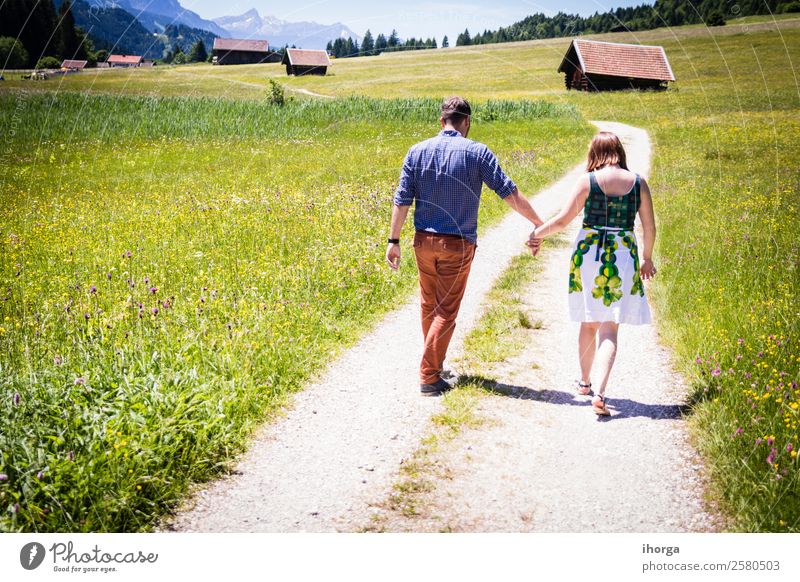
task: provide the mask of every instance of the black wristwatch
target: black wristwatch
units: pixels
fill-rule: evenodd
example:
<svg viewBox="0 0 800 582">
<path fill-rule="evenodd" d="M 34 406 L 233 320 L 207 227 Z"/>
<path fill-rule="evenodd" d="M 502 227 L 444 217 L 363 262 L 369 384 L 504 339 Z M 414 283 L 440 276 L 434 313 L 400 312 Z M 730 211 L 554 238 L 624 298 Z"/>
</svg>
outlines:
<svg viewBox="0 0 800 582">
<path fill-rule="evenodd" d="M 389 238 L 388 241 L 389 244 L 399 244 L 400 242 L 400 240 L 398 239 Z"/>
</svg>

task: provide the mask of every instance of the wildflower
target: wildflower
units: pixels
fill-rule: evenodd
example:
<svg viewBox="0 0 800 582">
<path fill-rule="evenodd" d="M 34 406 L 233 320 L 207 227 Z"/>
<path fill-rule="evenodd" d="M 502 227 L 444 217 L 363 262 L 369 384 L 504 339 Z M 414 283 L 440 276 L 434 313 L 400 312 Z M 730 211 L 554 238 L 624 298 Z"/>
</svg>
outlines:
<svg viewBox="0 0 800 582">
<path fill-rule="evenodd" d="M 155 294 L 154 295 L 157 293 L 158 289 L 157 287 L 151 287 L 150 290 L 151 294 Z"/>
<path fill-rule="evenodd" d="M 37 479 L 41 481 L 42 480 L 44 479 L 44 472 L 40 470 L 37 474 Z"/>
<path fill-rule="evenodd" d="M 775 460 L 775 456 L 777 455 L 777 449 L 772 447 L 771 451 L 766 460 L 766 464 L 773 465 Z"/>
<path fill-rule="evenodd" d="M 755 443 L 756 445 L 760 445 L 763 442 L 761 438 L 756 438 Z"/>
<path fill-rule="evenodd" d="M 85 385 L 86 382 L 84 377 L 77 377 L 74 381 L 74 385 Z"/>
<path fill-rule="evenodd" d="M 157 315 L 159 311 L 157 307 L 153 307 L 152 309 L 152 313 L 153 315 Z"/>
<path fill-rule="evenodd" d="M 54 358 L 54 364 L 57 365 L 61 365 L 62 363 L 62 359 L 60 355 L 55 355 Z"/>
<path fill-rule="evenodd" d="M 110 272 L 106 274 L 107 279 L 110 280 L 112 278 L 112 274 Z"/>
<path fill-rule="evenodd" d="M 132 254 L 130 250 L 127 250 L 123 255 L 124 258 L 131 258 Z"/>
<path fill-rule="evenodd" d="M 68 458 L 70 461 L 74 461 L 75 457 L 75 455 L 74 451 L 70 450 L 68 453 Z"/>
<path fill-rule="evenodd" d="M 15 503 L 11 508 L 11 512 L 15 514 L 19 513 L 20 509 L 20 507 L 19 503 Z"/>
<path fill-rule="evenodd" d="M 768 446 L 772 446 L 774 442 L 774 437 L 769 436 L 771 437 L 767 438 L 767 442 Z"/>
<path fill-rule="evenodd" d="M 735 433 L 737 436 L 742 434 L 744 432 L 743 428 L 740 427 L 736 429 Z"/>
<path fill-rule="evenodd" d="M 739 345 L 743 345 L 745 342 L 746 341 L 742 338 L 738 338 L 737 342 L 738 342 Z"/>
<path fill-rule="evenodd" d="M 720 368 L 715 368 L 711 373 L 712 376 L 715 377 L 719 376 L 721 373 L 721 372 Z"/>
<path fill-rule="evenodd" d="M 85 320 L 89 320 L 90 319 L 90 315 L 89 313 L 85 313 L 84 316 Z"/>
<path fill-rule="evenodd" d="M 97 290 L 96 286 L 92 285 L 90 288 L 90 294 L 96 294 Z"/>
<path fill-rule="evenodd" d="M 8 480 L 9 479 L 8 475 L 4 473 L 0 473 L 0 482 L 4 482 Z"/>
<path fill-rule="evenodd" d="M 149 281 L 149 277 L 145 277 L 144 279 L 144 283 L 147 284 L 149 284 L 150 280 Z"/>
<path fill-rule="evenodd" d="M 20 401 L 21 398 L 19 393 L 17 392 L 14 393 L 13 399 L 14 405 L 19 405 Z"/>
<path fill-rule="evenodd" d="M 786 451 L 790 453 L 793 451 L 793 445 L 790 443 L 789 442 L 786 446 Z"/>
</svg>

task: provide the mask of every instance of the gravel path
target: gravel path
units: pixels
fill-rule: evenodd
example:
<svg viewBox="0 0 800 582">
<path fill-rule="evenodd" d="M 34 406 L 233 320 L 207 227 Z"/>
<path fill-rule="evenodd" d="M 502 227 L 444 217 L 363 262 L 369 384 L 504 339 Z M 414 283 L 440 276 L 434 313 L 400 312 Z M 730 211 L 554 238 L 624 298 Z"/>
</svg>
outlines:
<svg viewBox="0 0 800 582">
<path fill-rule="evenodd" d="M 481 428 L 464 431 L 454 443 L 436 454 L 434 461 L 448 478 L 434 480 L 434 492 L 422 498 L 420 517 L 383 516 L 382 527 L 389 531 L 683 532 L 719 530 L 719 519 L 704 506 L 705 482 L 701 463 L 688 441 L 681 412 L 687 388 L 670 364 L 670 353 L 659 344 L 657 326 L 621 326 L 617 360 L 606 392 L 611 418 L 599 418 L 591 411 L 590 398 L 575 394 L 573 384 L 579 376 L 577 361 L 577 325 L 567 320 L 566 286 L 571 246 L 548 249 L 542 256 L 543 270 L 527 291 L 525 301 L 535 309 L 533 317 L 543 322 L 526 351 L 486 374 L 499 381 L 501 394 L 481 399 L 477 414 L 488 421 Z M 650 150 L 646 132 L 619 124 L 597 122 L 598 127 L 616 132 L 626 144 L 630 168 L 647 176 Z M 571 243 L 581 223 L 578 218 L 564 234 Z"/>
<path fill-rule="evenodd" d="M 612 424 L 596 422 L 586 404 L 556 390 L 552 402 L 503 398 L 497 412 L 506 425 L 473 434 L 472 457 L 481 449 L 480 462 L 464 464 L 463 480 L 453 481 L 449 498 L 467 504 L 466 510 L 457 504 L 450 507 L 462 529 L 481 531 L 521 529 L 518 517 L 526 506 L 535 513 L 534 530 L 691 529 L 691 518 L 699 513 L 699 492 L 691 491 L 694 476 L 679 420 L 649 418 L 673 414 L 679 387 L 666 364 L 666 355 L 656 346 L 653 327 L 622 334 L 622 354 L 609 390 L 609 406 L 617 411 Z M 233 474 L 200 488 L 174 517 L 159 528 L 163 531 L 251 532 L 326 531 L 353 531 L 369 522 L 372 503 L 389 495 L 401 462 L 416 449 L 432 414 L 440 410 L 439 400 L 419 397 L 417 375 L 422 346 L 417 297 L 394 312 L 299 394 L 283 418 L 261 428 Z M 502 223 L 481 236 L 450 352 L 451 362 L 461 353 L 464 334 L 477 320 L 482 299 L 513 256 L 520 253 L 530 228 L 523 218 L 511 213 Z M 574 372 L 571 359 L 560 356 L 574 352 L 573 330 L 561 322 L 562 277 L 566 262 L 560 251 L 550 253 L 548 269 L 535 293 L 547 322 L 539 352 L 530 355 L 542 366 L 527 384 L 539 388 L 545 385 L 567 391 Z M 532 200 L 539 212 L 554 213 L 583 169 L 577 167 Z M 644 171 L 650 159 L 646 132 L 618 124 L 598 124 L 628 136 L 631 165 Z M 608 522 L 609 513 L 620 511 L 614 496 L 628 490 L 629 520 Z M 648 346 L 639 356 L 626 346 Z M 631 381 L 648 377 L 648 384 Z"/>
</svg>

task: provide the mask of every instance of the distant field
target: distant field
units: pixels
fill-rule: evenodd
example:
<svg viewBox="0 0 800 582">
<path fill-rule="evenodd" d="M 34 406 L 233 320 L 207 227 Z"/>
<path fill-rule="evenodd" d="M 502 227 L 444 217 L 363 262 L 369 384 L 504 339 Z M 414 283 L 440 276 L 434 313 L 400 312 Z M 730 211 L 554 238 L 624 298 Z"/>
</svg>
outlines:
<svg viewBox="0 0 800 582">
<path fill-rule="evenodd" d="M 675 347 L 680 365 L 694 381 L 692 428 L 714 479 L 714 493 L 731 517 L 732 529 L 748 531 L 798 531 L 800 527 L 800 474 L 797 461 L 800 364 L 798 312 L 800 104 L 797 65 L 800 61 L 800 19 L 788 17 L 707 29 L 698 26 L 596 36 L 601 39 L 664 45 L 678 80 L 667 93 L 567 93 L 556 70 L 569 42 L 568 38 L 337 60 L 329 77 L 286 78 L 278 65 L 165 67 L 152 70 L 88 72 L 45 82 L 6 81 L 0 93 L 4 136 L 14 127 L 37 127 L 45 118 L 64 125 L 39 145 L 40 129 L 3 144 L 0 220 L 3 245 L 0 289 L 11 287 L 13 300 L 0 303 L 0 347 L 15 356 L 10 366 L 3 360 L 6 393 L 25 390 L 55 403 L 50 413 L 29 409 L 14 421 L 16 427 L 92 426 L 91 459 L 142 434 L 137 451 L 160 450 L 156 463 L 146 455 L 128 478 L 128 460 L 82 468 L 114 475 L 112 490 L 119 491 L 106 512 L 69 528 L 141 528 L 179 494 L 186 479 L 206 478 L 250 430 L 277 396 L 298 385 L 309 369 L 352 338 L 413 286 L 413 272 L 393 279 L 380 265 L 389 197 L 405 147 L 436 129 L 422 118 L 398 119 L 380 112 L 332 121 L 325 113 L 271 130 L 268 110 L 243 111 L 219 101 L 217 118 L 212 100 L 197 110 L 209 124 L 198 137 L 190 106 L 200 96 L 247 102 L 263 101 L 269 77 L 276 77 L 290 89 L 305 89 L 329 96 L 432 97 L 460 93 L 479 104 L 489 99 L 543 99 L 566 108 L 556 117 L 476 120 L 474 137 L 491 144 L 529 193 L 582 156 L 588 135 L 585 123 L 567 114 L 574 107 L 586 118 L 621 121 L 648 129 L 656 148 L 651 180 L 659 229 L 657 252 L 659 279 L 650 287 L 664 337 Z M 39 483 L 36 467 L 69 453 L 65 435 L 42 432 L 28 440 L 51 439 L 39 462 L 18 451 L 0 461 L 0 473 L 12 468 L 25 485 L 0 484 L 0 506 L 11 505 L 15 496 L 53 507 L 53 491 L 79 491 L 67 515 L 80 517 L 89 496 L 89 472 L 77 486 L 68 465 L 53 464 L 66 481 Z M 84 393 L 74 381 L 92 371 L 124 396 L 151 393 L 165 412 L 141 418 L 133 407 L 119 431 L 77 404 L 72 414 L 62 414 L 57 398 Z M 118 361 L 108 345 L 97 344 L 103 316 L 51 340 L 37 336 L 37 326 L 68 331 L 87 309 L 103 308 L 107 318 L 116 316 L 113 305 L 130 310 L 122 330 L 137 329 Z M 176 134 L 156 139 L 157 120 L 115 120 L 115 109 L 132 107 L 129 94 L 145 95 L 172 111 L 171 95 L 187 99 L 188 113 L 171 112 Z M 71 99 L 67 118 L 47 117 L 48 105 L 33 93 L 57 91 L 82 91 Z M 138 301 L 147 308 L 168 294 L 185 298 L 171 311 L 138 319 Z M 7 529 L 64 526 L 34 513 L 3 521 Z M 81 135 L 107 116 L 112 143 Z M 158 348 L 166 314 L 179 313 L 165 353 Z M 54 346 L 70 345 L 70 367 L 54 367 Z M 93 123 L 83 127 L 79 111 L 87 92 L 113 95 L 85 102 Z M 25 297 L 16 266 L 24 256 L 32 260 Z M 504 209 L 489 197 L 484 216 L 489 221 Z M 265 389 L 253 371 L 279 370 Z M 8 399 L 0 407 L 4 419 L 23 412 Z M 147 275 L 156 283 L 156 296 L 145 295 L 141 280 Z M 123 287 L 133 272 L 138 285 L 132 293 Z M 147 472 L 152 461 L 163 471 L 153 480 Z M 108 293 L 116 302 L 106 309 L 98 301 Z M 195 458 L 214 441 L 214 454 Z M 163 419 L 190 418 L 186 427 Z M 219 393 L 222 410 L 211 410 Z M 235 436 L 215 441 L 221 431 Z M 103 294 L 86 292 L 93 283 Z"/>
</svg>

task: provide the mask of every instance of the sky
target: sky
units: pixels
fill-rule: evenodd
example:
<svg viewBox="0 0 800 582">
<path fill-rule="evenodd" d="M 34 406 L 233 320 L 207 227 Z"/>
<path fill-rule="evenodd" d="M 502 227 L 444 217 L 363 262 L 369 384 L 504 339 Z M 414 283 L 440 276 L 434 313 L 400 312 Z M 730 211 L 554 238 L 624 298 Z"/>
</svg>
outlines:
<svg viewBox="0 0 800 582">
<path fill-rule="evenodd" d="M 387 34 L 395 28 L 401 38 L 418 37 L 433 37 L 440 43 L 445 33 L 453 46 L 458 34 L 467 28 L 473 33 L 509 25 L 531 14 L 541 12 L 550 16 L 560 11 L 588 15 L 622 6 L 633 6 L 645 3 L 652 4 L 652 0 L 407 0 L 296 0 L 292 2 L 269 0 L 181 0 L 182 5 L 208 19 L 228 15 L 238 15 L 254 7 L 262 16 L 270 15 L 289 21 L 312 21 L 324 24 L 343 23 L 360 36 L 369 28 L 375 37 L 380 32 Z"/>
</svg>

